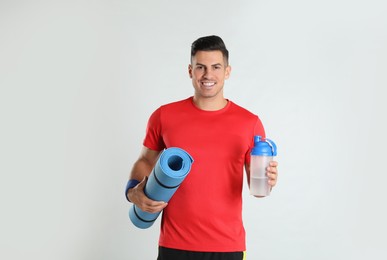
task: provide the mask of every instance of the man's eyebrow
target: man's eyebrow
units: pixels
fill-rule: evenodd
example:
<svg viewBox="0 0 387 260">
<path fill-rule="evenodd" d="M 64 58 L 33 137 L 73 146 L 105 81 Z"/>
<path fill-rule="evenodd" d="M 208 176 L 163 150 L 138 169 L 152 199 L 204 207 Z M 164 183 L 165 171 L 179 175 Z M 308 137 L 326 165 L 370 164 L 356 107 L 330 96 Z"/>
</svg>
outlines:
<svg viewBox="0 0 387 260">
<path fill-rule="evenodd" d="M 195 66 L 202 66 L 206 67 L 206 65 L 200 63 L 196 63 Z M 220 63 L 215 63 L 217 64 L 213 64 L 210 66 L 224 66 Z"/>
</svg>

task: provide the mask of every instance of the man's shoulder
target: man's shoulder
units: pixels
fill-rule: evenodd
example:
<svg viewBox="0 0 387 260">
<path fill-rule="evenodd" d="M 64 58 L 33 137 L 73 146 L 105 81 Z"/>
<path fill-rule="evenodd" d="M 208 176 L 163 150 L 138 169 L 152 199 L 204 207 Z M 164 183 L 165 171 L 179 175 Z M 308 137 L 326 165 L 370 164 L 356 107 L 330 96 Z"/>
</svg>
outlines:
<svg viewBox="0 0 387 260">
<path fill-rule="evenodd" d="M 162 109 L 176 109 L 184 106 L 190 103 L 192 98 L 193 97 L 188 97 L 190 98 L 186 98 L 182 100 L 175 101 L 168 103 L 165 104 L 160 107 Z"/>
<path fill-rule="evenodd" d="M 235 112 L 245 116 L 248 117 L 254 117 L 254 118 L 258 116 L 246 108 L 241 106 L 242 105 L 239 105 L 232 101 L 230 101 L 232 106 L 231 106 L 233 111 L 235 111 Z"/>
</svg>

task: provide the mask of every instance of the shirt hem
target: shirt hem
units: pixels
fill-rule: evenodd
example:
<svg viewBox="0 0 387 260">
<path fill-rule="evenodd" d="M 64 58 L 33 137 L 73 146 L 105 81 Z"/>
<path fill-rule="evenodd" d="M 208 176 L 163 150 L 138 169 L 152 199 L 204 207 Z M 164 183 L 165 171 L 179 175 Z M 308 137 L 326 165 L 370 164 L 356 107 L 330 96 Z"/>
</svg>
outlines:
<svg viewBox="0 0 387 260">
<path fill-rule="evenodd" d="M 190 251 L 199 252 L 242 252 L 246 251 L 246 247 L 223 246 L 221 247 L 213 246 L 215 247 L 208 247 L 194 246 L 174 245 L 163 243 L 159 243 L 159 246 L 173 249 L 180 250 Z"/>
</svg>

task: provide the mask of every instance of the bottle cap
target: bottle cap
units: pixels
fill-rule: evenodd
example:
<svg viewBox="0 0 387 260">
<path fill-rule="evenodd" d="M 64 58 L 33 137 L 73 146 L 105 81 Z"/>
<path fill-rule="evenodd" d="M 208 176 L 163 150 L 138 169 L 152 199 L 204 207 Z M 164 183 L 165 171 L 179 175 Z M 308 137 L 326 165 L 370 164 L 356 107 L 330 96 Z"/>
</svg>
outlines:
<svg viewBox="0 0 387 260">
<path fill-rule="evenodd" d="M 271 140 L 267 138 L 263 138 L 260 136 L 254 136 L 254 146 L 251 152 L 251 155 L 270 156 L 276 156 L 277 154 L 277 148 L 275 143 Z"/>
</svg>

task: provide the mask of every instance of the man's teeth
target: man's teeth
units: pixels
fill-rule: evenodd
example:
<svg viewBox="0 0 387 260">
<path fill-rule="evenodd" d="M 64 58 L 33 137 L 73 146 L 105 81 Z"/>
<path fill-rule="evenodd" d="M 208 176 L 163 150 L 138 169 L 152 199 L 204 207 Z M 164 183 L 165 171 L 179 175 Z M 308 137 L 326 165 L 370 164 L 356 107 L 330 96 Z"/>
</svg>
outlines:
<svg viewBox="0 0 387 260">
<path fill-rule="evenodd" d="M 210 82 L 203 82 L 202 84 L 207 87 L 210 87 L 214 85 L 216 83 Z"/>
</svg>

